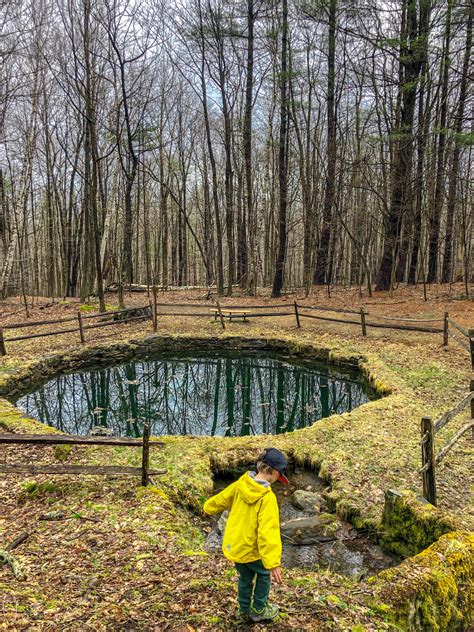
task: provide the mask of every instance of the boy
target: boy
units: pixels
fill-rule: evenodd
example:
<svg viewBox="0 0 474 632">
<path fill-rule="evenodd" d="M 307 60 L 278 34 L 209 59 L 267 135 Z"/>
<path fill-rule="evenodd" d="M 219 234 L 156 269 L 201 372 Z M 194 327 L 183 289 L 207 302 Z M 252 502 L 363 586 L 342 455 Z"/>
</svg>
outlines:
<svg viewBox="0 0 474 632">
<path fill-rule="evenodd" d="M 247 472 L 236 481 L 218 494 L 210 498 L 204 505 L 204 512 L 213 515 L 230 508 L 222 545 L 224 555 L 235 563 L 239 576 L 238 587 L 239 614 L 241 619 L 256 622 L 275 619 L 279 611 L 278 606 L 268 603 L 271 581 L 281 584 L 282 580 L 280 567 L 282 546 L 280 533 L 279 510 L 276 497 L 270 485 L 278 480 L 284 484 L 288 484 L 288 480 L 284 475 L 288 462 L 286 456 L 276 448 L 267 448 L 258 458 L 256 472 Z M 253 583 L 256 576 L 255 589 Z"/>
</svg>

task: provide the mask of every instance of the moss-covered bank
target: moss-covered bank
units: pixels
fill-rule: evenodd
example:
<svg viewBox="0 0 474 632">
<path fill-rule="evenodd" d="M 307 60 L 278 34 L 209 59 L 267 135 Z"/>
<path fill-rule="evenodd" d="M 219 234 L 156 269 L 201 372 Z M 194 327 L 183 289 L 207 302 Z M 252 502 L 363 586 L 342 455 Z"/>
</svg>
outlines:
<svg viewBox="0 0 474 632">
<path fill-rule="evenodd" d="M 404 561 L 397 567 L 383 571 L 374 578 L 369 579 L 369 584 L 374 590 L 375 596 L 374 607 L 380 612 L 385 614 L 387 620 L 404 630 L 427 632 L 441 632 L 459 630 L 468 630 L 473 616 L 474 534 L 465 532 L 453 532 L 442 536 L 439 540 L 417 555 Z"/>
<path fill-rule="evenodd" d="M 380 543 L 387 549 L 395 553 L 402 558 L 414 555 L 425 549 L 444 534 L 456 531 L 462 527 L 462 523 L 451 515 L 439 510 L 423 498 L 408 490 L 397 491 L 387 490 L 385 496 L 385 505 L 379 532 Z"/>
</svg>

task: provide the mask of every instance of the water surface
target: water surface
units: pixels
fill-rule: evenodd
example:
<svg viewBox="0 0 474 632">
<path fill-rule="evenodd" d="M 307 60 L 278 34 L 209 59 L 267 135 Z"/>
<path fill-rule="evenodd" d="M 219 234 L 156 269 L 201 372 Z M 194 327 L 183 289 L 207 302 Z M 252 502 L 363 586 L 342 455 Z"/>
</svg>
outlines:
<svg viewBox="0 0 474 632">
<path fill-rule="evenodd" d="M 262 433 L 277 434 L 308 426 L 317 420 L 336 413 L 346 412 L 374 398 L 375 394 L 356 372 L 339 371 L 327 365 L 296 361 L 286 356 L 266 354 L 263 358 L 253 354 L 238 353 L 200 354 L 190 355 L 163 355 L 153 359 L 58 376 L 18 400 L 15 404 L 28 414 L 67 433 L 88 434 L 95 425 L 110 428 L 116 436 L 141 436 L 143 420 L 149 419 L 152 434 L 237 436 Z"/>
</svg>

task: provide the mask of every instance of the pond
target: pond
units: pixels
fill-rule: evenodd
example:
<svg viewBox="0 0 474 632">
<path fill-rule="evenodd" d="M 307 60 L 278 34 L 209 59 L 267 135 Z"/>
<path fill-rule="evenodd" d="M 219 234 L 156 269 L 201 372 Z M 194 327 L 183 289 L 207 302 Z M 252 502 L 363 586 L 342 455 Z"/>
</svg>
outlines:
<svg viewBox="0 0 474 632">
<path fill-rule="evenodd" d="M 203 435 L 240 436 L 254 434 L 280 434 L 310 425 L 315 421 L 333 414 L 346 412 L 378 396 L 357 373 L 314 362 L 302 361 L 283 355 L 228 352 L 216 354 L 199 352 L 195 354 L 164 354 L 150 359 L 77 373 L 57 376 L 15 402 L 25 413 L 65 432 L 75 434 L 88 434 L 98 426 L 108 428 L 115 436 L 141 436 L 143 420 L 149 420 L 152 435 Z"/>
</svg>

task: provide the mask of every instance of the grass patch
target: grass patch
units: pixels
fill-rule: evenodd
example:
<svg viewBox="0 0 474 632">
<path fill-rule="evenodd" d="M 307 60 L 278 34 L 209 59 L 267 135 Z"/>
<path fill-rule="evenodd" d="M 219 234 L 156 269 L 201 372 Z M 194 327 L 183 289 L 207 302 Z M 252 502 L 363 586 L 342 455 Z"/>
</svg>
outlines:
<svg viewBox="0 0 474 632">
<path fill-rule="evenodd" d="M 404 371 L 405 378 L 409 386 L 417 388 L 421 387 L 439 390 L 443 390 L 449 387 L 452 383 L 452 370 L 444 367 L 437 363 L 432 363 L 428 364 L 422 365 L 413 370 Z"/>
<path fill-rule="evenodd" d="M 23 490 L 18 499 L 19 501 L 24 502 L 30 499 L 44 498 L 50 496 L 64 496 L 64 487 L 50 481 L 45 481 L 43 482 L 31 482 L 20 484 Z"/>
</svg>

